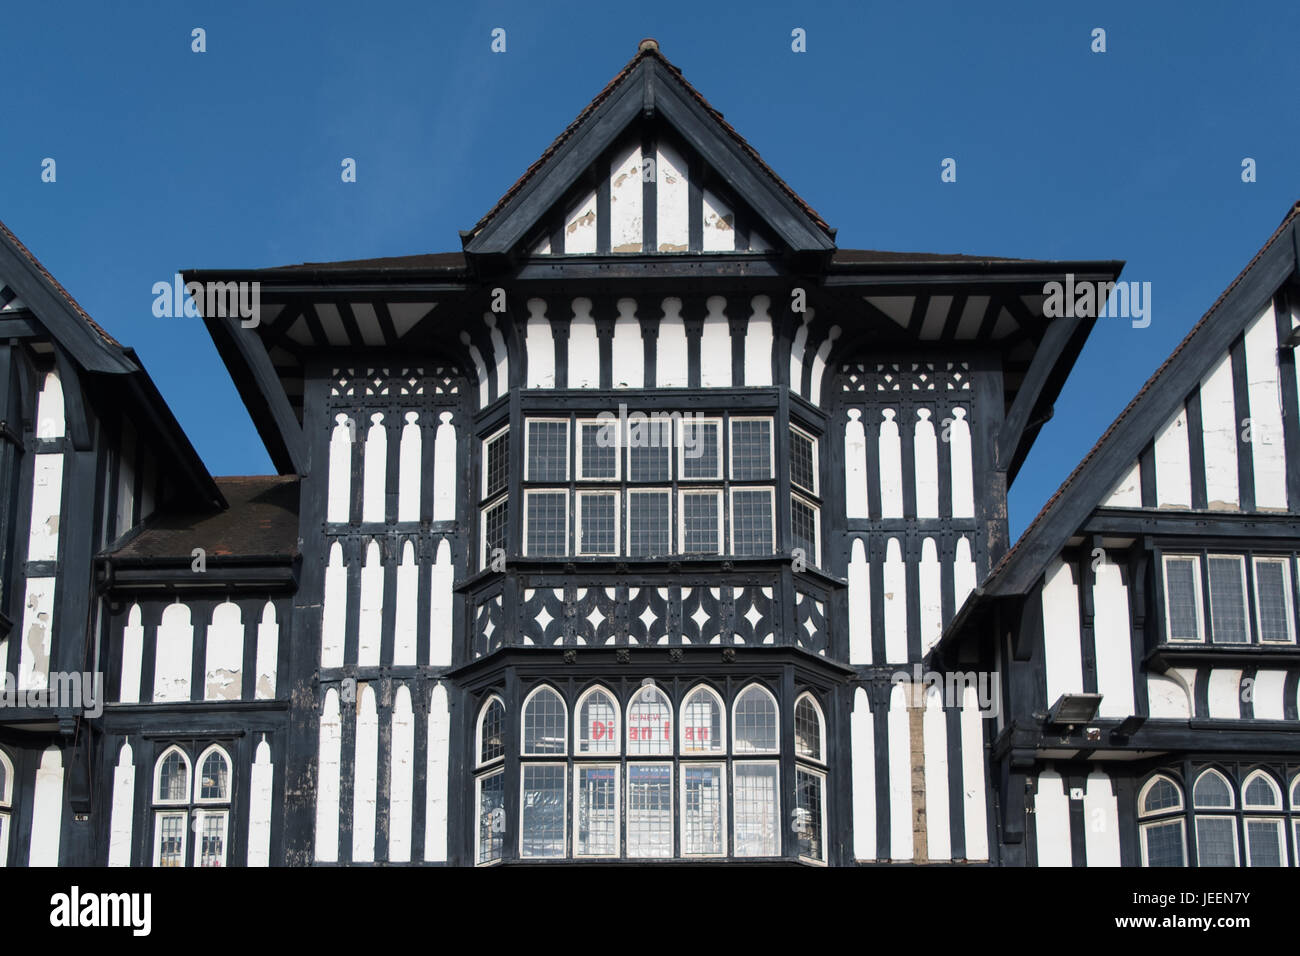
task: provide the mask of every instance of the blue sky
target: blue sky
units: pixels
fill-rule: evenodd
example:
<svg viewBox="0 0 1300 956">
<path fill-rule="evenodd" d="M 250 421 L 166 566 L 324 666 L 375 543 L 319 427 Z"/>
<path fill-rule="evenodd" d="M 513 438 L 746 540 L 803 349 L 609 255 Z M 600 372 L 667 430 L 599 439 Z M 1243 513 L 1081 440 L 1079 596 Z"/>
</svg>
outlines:
<svg viewBox="0 0 1300 956">
<path fill-rule="evenodd" d="M 270 462 L 199 320 L 153 318 L 151 286 L 183 268 L 243 267 L 458 250 L 460 238 L 648 37 L 834 228 L 843 247 L 1048 258 L 1126 259 L 1125 279 L 1152 282 L 1152 324 L 1141 330 L 1120 319 L 1101 320 L 1010 495 L 1011 533 L 1016 536 L 1126 402 L 1265 240 L 1300 193 L 1300 125 L 1296 121 L 1300 3 L 829 3 L 701 2 L 690 4 L 531 4 L 174 2 L 12 4 L 4 13 L 6 88 L 0 171 L 0 216 L 96 319 L 135 349 L 215 474 L 267 473 Z M 340 182 L 341 158 L 357 159 L 358 182 Z M 190 52 L 192 28 L 207 30 L 207 53 Z M 489 51 L 494 27 L 507 29 L 507 53 Z M 957 159 L 957 183 L 939 181 L 944 157 Z M 1258 182 L 1241 182 L 1242 158 L 1257 160 Z M 1091 30 L 1106 29 L 1107 53 L 1091 53 Z M 807 53 L 789 49 L 795 26 L 807 31 Z M 57 182 L 40 181 L 45 156 L 57 160 Z"/>
</svg>

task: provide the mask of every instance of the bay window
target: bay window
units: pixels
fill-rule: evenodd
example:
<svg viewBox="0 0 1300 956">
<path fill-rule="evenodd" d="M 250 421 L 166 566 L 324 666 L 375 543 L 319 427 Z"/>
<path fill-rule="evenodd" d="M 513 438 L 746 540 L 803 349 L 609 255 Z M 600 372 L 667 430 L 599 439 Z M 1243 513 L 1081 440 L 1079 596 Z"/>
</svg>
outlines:
<svg viewBox="0 0 1300 956">
<path fill-rule="evenodd" d="M 1218 645 L 1295 644 L 1296 625 L 1293 583 L 1293 555 L 1248 555 L 1205 552 L 1163 555 L 1163 593 L 1165 609 L 1165 639 L 1172 643 L 1212 643 Z"/>
<path fill-rule="evenodd" d="M 229 756 L 221 746 L 211 745 L 201 753 L 195 764 L 200 770 L 195 778 L 188 754 L 179 746 L 169 747 L 156 762 L 153 786 L 153 865 L 157 867 L 222 867 L 227 865 L 232 782 Z"/>
</svg>

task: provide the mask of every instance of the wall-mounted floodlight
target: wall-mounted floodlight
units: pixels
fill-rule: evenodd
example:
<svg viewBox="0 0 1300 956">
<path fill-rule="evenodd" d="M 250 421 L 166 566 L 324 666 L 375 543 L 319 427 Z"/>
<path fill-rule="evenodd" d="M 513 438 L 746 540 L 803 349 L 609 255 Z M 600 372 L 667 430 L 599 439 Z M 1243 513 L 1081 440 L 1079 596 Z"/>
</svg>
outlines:
<svg viewBox="0 0 1300 956">
<path fill-rule="evenodd" d="M 1071 726 L 1085 723 L 1095 718 L 1103 695 L 1092 693 L 1069 693 L 1061 695 L 1048 711 L 1046 722 L 1053 725 L 1067 725 Z"/>
</svg>

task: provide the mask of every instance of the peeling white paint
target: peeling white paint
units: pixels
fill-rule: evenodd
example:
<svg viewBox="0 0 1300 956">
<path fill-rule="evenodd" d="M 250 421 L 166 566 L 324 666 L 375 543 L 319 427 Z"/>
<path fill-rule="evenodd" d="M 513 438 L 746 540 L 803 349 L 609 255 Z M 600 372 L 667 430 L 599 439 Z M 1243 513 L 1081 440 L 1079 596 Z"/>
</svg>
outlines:
<svg viewBox="0 0 1300 956">
<path fill-rule="evenodd" d="M 155 672 L 153 694 L 153 702 L 178 702 L 191 700 L 191 675 L 193 664 L 193 637 L 194 631 L 188 606 L 179 602 L 169 606 L 163 611 L 160 623 L 156 631 L 155 650 Z"/>
<path fill-rule="evenodd" d="M 57 746 L 51 744 L 44 751 L 36 777 L 32 800 L 32 818 L 30 835 L 29 867 L 58 867 L 64 798 L 63 789 L 64 773 L 61 752 Z"/>
<path fill-rule="evenodd" d="M 271 761 L 270 747 L 264 736 L 256 748 L 255 759 L 251 769 L 247 863 L 248 867 L 266 867 L 270 865 L 270 842 L 272 815 L 274 766 Z"/>
<path fill-rule="evenodd" d="M 326 692 L 319 732 L 319 753 L 316 795 L 315 860 L 322 862 L 338 862 L 340 797 L 341 721 L 338 693 L 333 687 Z"/>
<path fill-rule="evenodd" d="M 131 862 L 131 844 L 134 810 L 135 768 L 133 764 L 133 752 L 128 740 L 124 741 L 119 751 L 119 759 L 114 769 L 110 826 L 110 834 L 107 867 L 128 867 Z"/>
<path fill-rule="evenodd" d="M 124 703 L 138 703 L 142 676 L 144 632 L 141 610 L 138 604 L 133 604 L 128 613 L 128 618 L 123 633 L 123 645 L 120 688 L 118 700 Z"/>
<path fill-rule="evenodd" d="M 347 569 L 343 562 L 342 545 L 336 541 L 330 546 L 329 561 L 325 571 L 324 592 L 322 608 L 322 637 L 321 668 L 336 668 L 344 665 L 345 629 L 347 613 Z"/>
<path fill-rule="evenodd" d="M 276 695 L 278 664 L 278 645 L 279 631 L 274 604 L 269 599 L 264 606 L 261 620 L 258 626 L 255 699 L 274 699 Z"/>
<path fill-rule="evenodd" d="M 228 600 L 215 608 L 211 623 L 207 629 L 204 700 L 239 700 L 242 695 L 242 671 L 244 628 L 239 607 Z"/>
</svg>

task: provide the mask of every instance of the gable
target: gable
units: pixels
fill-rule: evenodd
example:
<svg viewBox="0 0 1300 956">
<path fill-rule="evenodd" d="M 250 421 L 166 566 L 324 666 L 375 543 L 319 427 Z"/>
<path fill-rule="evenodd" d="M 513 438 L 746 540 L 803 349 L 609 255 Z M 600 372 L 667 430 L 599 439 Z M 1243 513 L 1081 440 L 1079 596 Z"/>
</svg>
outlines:
<svg viewBox="0 0 1300 956">
<path fill-rule="evenodd" d="M 826 253 L 834 248 L 833 230 L 761 160 L 758 154 L 659 52 L 656 41 L 646 40 L 634 58 L 555 141 L 483 219 L 462 238 L 468 256 L 768 251 L 774 247 L 790 253 Z"/>
<path fill-rule="evenodd" d="M 984 583 L 983 592 L 992 595 L 1025 593 L 1091 513 L 1099 507 L 1181 510 L 1300 511 L 1300 469 L 1286 469 L 1286 439 L 1300 443 L 1296 418 L 1300 395 L 1296 382 L 1293 351 L 1300 318 L 1300 285 L 1296 280 L 1300 202 L 1292 207 L 1274 234 L 1145 385 L 1049 501 Z M 1237 463 L 1236 496 L 1232 494 L 1232 472 L 1224 450 L 1231 443 Z"/>
</svg>

